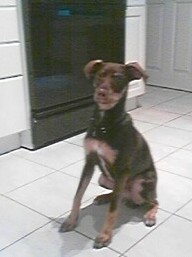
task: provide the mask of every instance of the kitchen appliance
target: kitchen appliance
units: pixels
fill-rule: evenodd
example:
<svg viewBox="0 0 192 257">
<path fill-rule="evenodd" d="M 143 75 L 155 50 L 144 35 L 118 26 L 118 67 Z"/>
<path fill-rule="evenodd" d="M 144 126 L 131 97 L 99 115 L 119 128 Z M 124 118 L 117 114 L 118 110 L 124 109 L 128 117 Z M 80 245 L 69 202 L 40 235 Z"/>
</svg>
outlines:
<svg viewBox="0 0 192 257">
<path fill-rule="evenodd" d="M 22 9 L 24 20 L 29 86 L 31 110 L 31 120 L 32 148 L 35 149 L 63 139 L 85 130 L 92 112 L 93 106 L 93 88 L 83 75 L 83 68 L 86 63 L 93 59 L 102 59 L 106 61 L 124 62 L 125 20 L 125 16 L 126 0 L 26 0 L 22 2 Z"/>
</svg>

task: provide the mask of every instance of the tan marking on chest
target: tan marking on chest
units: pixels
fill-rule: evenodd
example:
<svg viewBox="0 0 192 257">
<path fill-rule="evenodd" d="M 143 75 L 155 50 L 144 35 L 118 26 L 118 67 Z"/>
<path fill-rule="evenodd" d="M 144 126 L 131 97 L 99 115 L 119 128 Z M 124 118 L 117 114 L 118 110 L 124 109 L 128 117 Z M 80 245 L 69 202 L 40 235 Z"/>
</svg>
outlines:
<svg viewBox="0 0 192 257">
<path fill-rule="evenodd" d="M 103 157 L 105 160 L 111 164 L 113 164 L 115 162 L 118 151 L 113 149 L 106 143 L 102 141 L 95 139 L 87 138 L 89 139 L 85 139 L 84 143 L 86 154 L 88 154 L 92 152 L 96 152 L 99 156 Z"/>
</svg>

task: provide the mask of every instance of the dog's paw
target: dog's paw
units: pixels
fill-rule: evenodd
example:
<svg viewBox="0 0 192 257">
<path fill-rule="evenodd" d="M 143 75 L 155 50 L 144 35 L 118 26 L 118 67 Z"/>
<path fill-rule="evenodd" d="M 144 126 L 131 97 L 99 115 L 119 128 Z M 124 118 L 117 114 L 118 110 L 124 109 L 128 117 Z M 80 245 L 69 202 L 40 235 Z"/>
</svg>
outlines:
<svg viewBox="0 0 192 257">
<path fill-rule="evenodd" d="M 144 222 L 146 226 L 151 227 L 155 225 L 156 223 L 156 216 L 158 205 L 154 205 L 156 206 L 152 206 L 154 207 L 152 208 L 147 212 L 145 213 L 144 218 Z"/>
<path fill-rule="evenodd" d="M 96 238 L 94 242 L 94 246 L 92 246 L 96 249 L 100 249 L 104 247 L 106 247 L 110 244 L 111 240 L 111 236 L 107 234 L 103 235 L 100 235 Z"/>
<path fill-rule="evenodd" d="M 94 199 L 93 204 L 98 205 L 108 204 L 111 200 L 112 198 L 112 193 L 108 193 L 110 194 L 106 194 L 100 195 L 98 196 Z"/>
<path fill-rule="evenodd" d="M 156 223 L 156 217 L 154 215 L 150 215 L 150 213 L 149 213 L 145 215 L 144 216 L 144 224 L 149 227 L 151 227 L 155 225 Z"/>
<path fill-rule="evenodd" d="M 76 225 L 77 224 L 73 222 L 73 223 L 68 220 L 66 220 L 66 222 L 65 220 L 59 229 L 59 232 L 62 233 L 71 231 L 75 229 Z"/>
</svg>

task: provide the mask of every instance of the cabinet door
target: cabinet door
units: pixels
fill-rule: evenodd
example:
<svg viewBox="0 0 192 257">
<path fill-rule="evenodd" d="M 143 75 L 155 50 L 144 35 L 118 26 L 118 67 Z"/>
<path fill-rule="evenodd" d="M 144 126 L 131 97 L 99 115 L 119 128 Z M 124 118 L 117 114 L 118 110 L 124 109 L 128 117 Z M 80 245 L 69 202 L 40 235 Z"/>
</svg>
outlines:
<svg viewBox="0 0 192 257">
<path fill-rule="evenodd" d="M 20 75 L 22 74 L 21 57 L 20 43 L 15 43 L 11 44 L 0 44 L 0 79 L 3 78 Z"/>
<path fill-rule="evenodd" d="M 154 85 L 179 89 L 187 90 L 192 92 L 192 85 L 191 81 L 192 75 L 192 30 L 191 26 L 192 22 L 192 0 L 179 0 L 175 1 L 155 0 L 148 0 L 147 11 L 147 71 L 149 74 L 149 83 Z"/>
<path fill-rule="evenodd" d="M 16 0 L 0 0 L 0 6 L 15 6 L 16 4 Z"/>
<path fill-rule="evenodd" d="M 13 78 L 0 80 L 0 133 L 0 137 L 4 137 L 13 134 L 20 132 L 26 129 L 27 129 L 26 118 L 25 108 L 24 95 L 23 82 L 22 77 L 16 77 L 18 78 Z"/>
<path fill-rule="evenodd" d="M 19 39 L 18 23 L 17 18 L 17 12 L 16 7 L 7 7 L 3 8 L 0 8 L 0 43 L 7 42 L 18 41 Z"/>
<path fill-rule="evenodd" d="M 145 67 L 145 8 L 146 7 L 143 6 L 139 7 L 128 7 L 126 14 L 126 22 L 125 41 L 126 39 L 125 46 L 125 63 L 134 62 L 138 62 L 144 69 Z M 129 93 L 128 97 L 134 97 L 142 94 L 145 92 L 145 88 L 143 80 L 138 80 L 140 81 L 134 81 L 130 83 Z"/>
</svg>

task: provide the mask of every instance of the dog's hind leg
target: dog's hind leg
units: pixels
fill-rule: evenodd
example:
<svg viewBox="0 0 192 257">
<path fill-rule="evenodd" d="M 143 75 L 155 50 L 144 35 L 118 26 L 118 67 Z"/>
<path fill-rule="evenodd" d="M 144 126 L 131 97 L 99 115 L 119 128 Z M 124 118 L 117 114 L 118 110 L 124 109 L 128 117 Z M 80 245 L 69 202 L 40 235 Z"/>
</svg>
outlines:
<svg viewBox="0 0 192 257">
<path fill-rule="evenodd" d="M 65 232 L 73 230 L 76 226 L 78 218 L 81 201 L 86 189 L 89 184 L 93 174 L 94 168 L 94 163 L 92 160 L 91 156 L 90 154 L 87 158 L 85 165 L 83 169 L 80 181 L 74 198 L 71 212 L 67 219 L 64 221 L 59 230 L 59 232 Z"/>
<path fill-rule="evenodd" d="M 157 196 L 156 191 L 157 180 L 156 173 L 150 172 L 149 171 L 146 177 L 145 176 L 145 180 L 143 183 L 143 189 L 142 193 L 141 193 L 145 200 L 145 203 L 147 210 L 144 216 L 144 221 L 145 225 L 150 227 L 156 224 L 156 216 L 158 208 L 159 205 L 157 199 L 156 201 Z"/>
<path fill-rule="evenodd" d="M 113 197 L 113 192 L 110 193 L 99 195 L 95 198 L 93 202 L 95 205 L 99 205 L 106 204 L 110 202 L 111 202 L 111 201 Z"/>
<path fill-rule="evenodd" d="M 149 208 L 147 212 L 145 213 L 144 218 L 144 222 L 146 226 L 150 227 L 155 225 L 156 223 L 156 216 L 158 208 L 158 204 L 157 200 L 153 200 L 155 201 L 148 204 Z"/>
<path fill-rule="evenodd" d="M 157 180 L 156 173 L 153 171 L 148 171 L 142 175 L 137 176 L 129 182 L 129 186 L 127 188 L 128 192 L 127 197 L 128 195 L 128 200 L 130 200 L 137 206 L 142 205 L 145 207 L 146 211 L 143 218 L 146 226 L 152 226 L 156 224 L 156 215 L 158 208 L 158 202 L 156 199 L 156 188 Z"/>
</svg>

